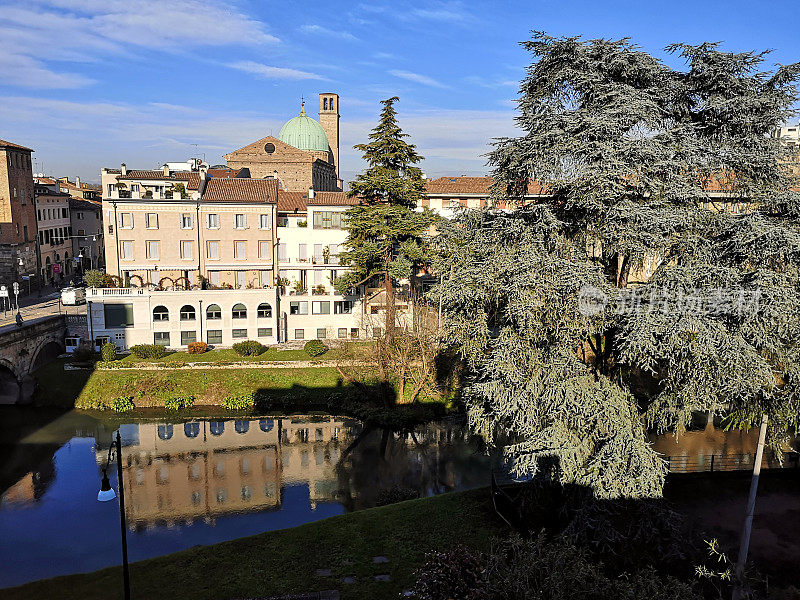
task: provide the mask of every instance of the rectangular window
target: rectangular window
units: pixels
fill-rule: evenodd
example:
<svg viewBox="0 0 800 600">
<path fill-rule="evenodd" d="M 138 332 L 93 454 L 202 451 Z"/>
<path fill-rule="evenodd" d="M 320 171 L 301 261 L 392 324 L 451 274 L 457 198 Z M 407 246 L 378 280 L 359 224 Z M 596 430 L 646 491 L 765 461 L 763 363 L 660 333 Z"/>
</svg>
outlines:
<svg viewBox="0 0 800 600">
<path fill-rule="evenodd" d="M 133 316 L 133 304 L 128 303 L 124 304 L 104 304 L 104 310 L 105 326 L 107 329 L 124 327 L 131 327 L 134 325 Z"/>
<path fill-rule="evenodd" d="M 184 346 L 197 341 L 196 336 L 196 331 L 181 331 L 181 345 L 185 345 Z"/>
<path fill-rule="evenodd" d="M 139 184 L 131 184 L 131 191 L 134 192 L 138 192 L 140 188 Z"/>
<path fill-rule="evenodd" d="M 265 259 L 271 259 L 270 250 L 270 242 L 266 241 L 259 241 L 259 254 L 260 258 Z"/>
<path fill-rule="evenodd" d="M 330 301 L 312 301 L 312 314 L 330 314 Z"/>
<path fill-rule="evenodd" d="M 308 301 L 290 301 L 290 315 L 304 315 L 308 314 Z"/>
<path fill-rule="evenodd" d="M 259 217 L 259 228 L 262 229 L 270 229 L 270 215 L 268 214 L 261 214 Z"/>
<path fill-rule="evenodd" d="M 342 339 L 346 339 L 348 333 L 347 328 L 338 328 L 338 338 Z"/>
<path fill-rule="evenodd" d="M 220 258 L 219 251 L 219 241 L 207 241 L 207 255 L 208 259 L 213 260 L 217 260 Z"/>
<path fill-rule="evenodd" d="M 273 333 L 272 332 L 272 328 L 258 328 L 258 337 L 272 337 Z"/>
<path fill-rule="evenodd" d="M 246 259 L 246 241 L 234 241 L 234 259 Z"/>
<path fill-rule="evenodd" d="M 180 253 L 182 259 L 189 260 L 193 258 L 193 241 L 189 240 L 182 240 L 180 243 Z"/>
<path fill-rule="evenodd" d="M 267 270 L 260 271 L 261 283 L 262 287 L 269 287 L 271 284 L 271 271 Z"/>
<path fill-rule="evenodd" d="M 239 289 L 243 289 L 246 287 L 247 271 L 236 271 L 237 286 Z"/>
<path fill-rule="evenodd" d="M 315 263 L 323 263 L 323 244 L 314 244 L 314 259 Z"/>
<path fill-rule="evenodd" d="M 352 301 L 334 301 L 334 314 L 352 314 L 352 305 L 353 305 Z"/>
<path fill-rule="evenodd" d="M 170 336 L 169 332 L 154 332 L 154 344 L 159 345 L 166 346 L 170 346 Z"/>
<path fill-rule="evenodd" d="M 134 256 L 133 255 L 133 241 L 121 241 L 121 259 L 126 260 L 133 260 Z"/>
<path fill-rule="evenodd" d="M 82 237 L 85 236 L 85 230 L 83 229 L 78 229 L 77 231 L 77 235 Z"/>
<path fill-rule="evenodd" d="M 315 270 L 314 273 L 314 285 L 318 285 L 323 284 L 324 274 L 322 270 Z"/>
<path fill-rule="evenodd" d="M 218 286 L 220 282 L 220 272 L 218 271 L 208 271 L 208 281 L 211 285 L 216 286 Z"/>
<path fill-rule="evenodd" d="M 351 328 L 350 331 L 350 338 L 355 339 L 357 339 L 359 336 L 359 329 L 357 328 Z"/>
<path fill-rule="evenodd" d="M 246 229 L 246 214 L 235 214 L 234 225 L 235 229 Z"/>
<path fill-rule="evenodd" d="M 222 330 L 207 330 L 207 344 L 222 344 Z"/>
<path fill-rule="evenodd" d="M 331 264 L 338 264 L 338 244 L 329 244 L 328 248 L 329 250 L 329 257 L 330 257 L 328 262 Z"/>
<path fill-rule="evenodd" d="M 317 328 L 316 334 L 316 338 L 319 339 L 326 339 L 327 335 L 327 332 L 325 328 Z"/>
<path fill-rule="evenodd" d="M 307 248 L 307 244 L 303 243 L 298 245 L 298 257 L 299 261 L 304 262 L 306 262 L 308 258 Z"/>
<path fill-rule="evenodd" d="M 193 229 L 193 214 L 181 214 L 181 229 Z"/>
<path fill-rule="evenodd" d="M 220 229 L 220 219 L 219 214 L 208 214 L 206 219 L 207 223 L 207 229 Z"/>
<path fill-rule="evenodd" d="M 296 340 L 304 340 L 304 329 L 295 329 L 295 333 L 294 338 Z"/>
<path fill-rule="evenodd" d="M 313 214 L 313 229 L 341 229 L 342 225 L 342 212 L 330 211 L 315 211 Z"/>
<path fill-rule="evenodd" d="M 232 332 L 232 337 L 237 339 L 242 338 L 246 338 L 247 336 L 247 329 L 233 329 Z"/>
<path fill-rule="evenodd" d="M 146 213 L 146 229 L 158 229 L 158 213 Z"/>
<path fill-rule="evenodd" d="M 159 259 L 159 241 L 147 241 L 146 246 L 147 258 L 155 260 Z"/>
<path fill-rule="evenodd" d="M 278 258 L 279 262 L 288 262 L 287 249 L 287 244 L 281 242 L 278 246 Z"/>
<path fill-rule="evenodd" d="M 80 212 L 76 212 L 76 219 L 79 220 L 84 220 L 84 213 Z"/>
<path fill-rule="evenodd" d="M 120 213 L 120 228 L 125 229 L 133 229 L 133 213 Z"/>
</svg>

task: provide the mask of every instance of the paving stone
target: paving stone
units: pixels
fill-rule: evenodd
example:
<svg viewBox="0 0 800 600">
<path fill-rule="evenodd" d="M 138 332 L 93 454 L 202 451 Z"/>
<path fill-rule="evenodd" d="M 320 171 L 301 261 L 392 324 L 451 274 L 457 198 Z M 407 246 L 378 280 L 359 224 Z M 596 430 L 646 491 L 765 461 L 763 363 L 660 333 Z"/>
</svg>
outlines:
<svg viewBox="0 0 800 600">
<path fill-rule="evenodd" d="M 321 577 L 327 577 L 331 576 L 331 569 L 317 569 L 316 572 L 316 576 Z"/>
<path fill-rule="evenodd" d="M 354 576 L 345 576 L 343 579 L 343 583 L 348 584 L 355 584 L 356 582 L 356 577 Z"/>
<path fill-rule="evenodd" d="M 389 561 L 388 557 L 382 556 L 374 556 L 372 560 L 373 560 L 373 563 L 388 563 Z"/>
<path fill-rule="evenodd" d="M 383 574 L 379 575 L 375 575 L 373 580 L 378 581 L 387 582 L 391 580 L 390 575 L 386 574 Z"/>
</svg>

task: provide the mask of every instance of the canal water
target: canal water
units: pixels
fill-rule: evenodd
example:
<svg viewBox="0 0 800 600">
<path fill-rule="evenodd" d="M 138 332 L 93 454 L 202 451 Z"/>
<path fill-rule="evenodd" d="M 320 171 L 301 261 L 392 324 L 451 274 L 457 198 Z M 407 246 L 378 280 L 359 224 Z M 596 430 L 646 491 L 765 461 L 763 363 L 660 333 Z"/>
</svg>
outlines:
<svg viewBox="0 0 800 600">
<path fill-rule="evenodd" d="M 411 435 L 370 428 L 353 419 L 335 416 L 272 416 L 241 418 L 198 416 L 182 421 L 161 413 L 132 417 L 76 411 L 49 413 L 32 409 L 4 407 L 0 411 L 0 588 L 57 575 L 88 571 L 121 563 L 118 502 L 97 502 L 102 471 L 114 433 L 120 430 L 130 561 L 134 561 L 271 530 L 283 529 L 387 502 L 387 497 L 424 496 L 489 485 L 491 469 L 502 474 L 505 468 L 498 456 L 490 456 L 461 419 L 421 425 Z M 711 455 L 736 457 L 716 464 L 751 469 L 758 432 L 724 432 L 707 423 L 677 440 L 672 436 L 653 437 L 655 449 L 670 459 L 673 470 L 709 470 Z M 108 472 L 113 488 L 118 488 L 115 465 Z"/>
<path fill-rule="evenodd" d="M 488 485 L 492 466 L 499 466 L 460 420 L 423 425 L 408 435 L 369 429 L 353 419 L 334 416 L 266 416 L 259 418 L 197 418 L 186 422 L 152 418 L 114 420 L 113 416 L 99 418 L 76 411 L 45 417 L 32 411 L 7 409 L 0 418 L 0 588 L 62 574 L 90 571 L 121 562 L 118 502 L 97 502 L 97 493 L 113 434 L 118 428 L 122 438 L 123 469 L 130 561 L 135 561 L 192 547 L 302 524 L 385 502 L 387 496 L 430 495 Z M 116 467 L 108 470 L 112 486 L 117 489 Z"/>
</svg>

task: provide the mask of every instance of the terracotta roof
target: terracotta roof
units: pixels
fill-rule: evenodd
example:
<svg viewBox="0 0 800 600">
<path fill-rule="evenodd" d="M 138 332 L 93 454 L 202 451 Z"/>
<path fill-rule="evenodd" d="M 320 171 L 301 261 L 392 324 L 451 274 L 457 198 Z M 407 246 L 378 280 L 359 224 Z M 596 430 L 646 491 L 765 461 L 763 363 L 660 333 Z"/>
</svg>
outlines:
<svg viewBox="0 0 800 600">
<path fill-rule="evenodd" d="M 69 203 L 70 208 L 85 210 L 102 210 L 102 203 L 98 201 L 93 201 L 84 199 L 80 199 L 71 197 Z"/>
<path fill-rule="evenodd" d="M 314 198 L 306 200 L 308 205 L 337 206 L 352 206 L 360 204 L 360 200 L 357 198 L 348 198 L 345 192 L 328 192 L 315 192 Z"/>
<path fill-rule="evenodd" d="M 186 190 L 198 190 L 200 185 L 200 173 L 196 172 L 191 172 L 186 184 Z"/>
<path fill-rule="evenodd" d="M 435 179 L 426 181 L 426 192 L 429 194 L 483 194 L 488 195 L 493 181 L 491 177 L 486 176 L 484 177 L 442 177 Z M 538 182 L 531 180 L 528 185 L 527 194 L 539 194 L 543 193 L 543 188 Z"/>
<path fill-rule="evenodd" d="M 0 147 L 4 147 L 13 148 L 31 152 L 35 152 L 32 149 L 0 139 Z"/>
<path fill-rule="evenodd" d="M 259 203 L 275 203 L 277 199 L 277 181 L 273 179 L 222 179 L 213 177 L 207 181 L 203 198 L 203 202 L 236 202 Z"/>
<path fill-rule="evenodd" d="M 59 197 L 70 197 L 69 193 L 62 192 L 59 190 L 53 191 L 48 187 L 44 185 L 40 184 L 35 184 L 34 187 L 35 194 L 38 196 Z"/>
<path fill-rule="evenodd" d="M 243 168 L 236 169 L 226 168 L 209 168 L 207 172 L 209 176 L 220 178 L 233 178 L 249 176 L 249 168 Z"/>
<path fill-rule="evenodd" d="M 291 192 L 282 190 L 278 190 L 278 212 L 292 213 L 297 212 L 305 213 L 307 209 L 307 193 L 303 192 Z"/>
<path fill-rule="evenodd" d="M 116 179 L 140 179 L 163 180 L 175 179 L 175 177 L 171 175 L 164 175 L 163 170 L 128 170 L 126 175 L 121 175 Z M 178 173 L 173 174 L 178 176 Z"/>
</svg>

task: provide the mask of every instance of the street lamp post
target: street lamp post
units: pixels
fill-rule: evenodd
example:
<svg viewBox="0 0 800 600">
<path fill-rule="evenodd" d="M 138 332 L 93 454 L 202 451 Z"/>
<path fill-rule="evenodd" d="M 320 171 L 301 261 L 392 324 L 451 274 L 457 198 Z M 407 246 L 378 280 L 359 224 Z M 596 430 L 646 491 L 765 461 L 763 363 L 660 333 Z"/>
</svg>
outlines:
<svg viewBox="0 0 800 600">
<path fill-rule="evenodd" d="M 109 447 L 106 466 L 103 470 L 103 475 L 101 483 L 101 487 L 97 497 L 98 501 L 104 502 L 113 500 L 116 496 L 115 492 L 111 486 L 107 475 L 107 471 L 112 458 L 112 449 L 116 446 L 116 455 L 119 495 L 119 502 L 122 548 L 123 572 L 124 600 L 130 600 L 130 588 L 128 558 L 127 539 L 127 526 L 125 512 L 123 478 L 121 451 L 121 438 L 119 430 L 116 433 L 115 441 Z"/>
</svg>

